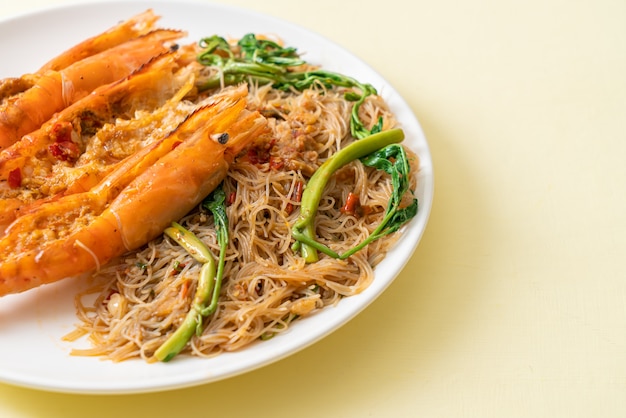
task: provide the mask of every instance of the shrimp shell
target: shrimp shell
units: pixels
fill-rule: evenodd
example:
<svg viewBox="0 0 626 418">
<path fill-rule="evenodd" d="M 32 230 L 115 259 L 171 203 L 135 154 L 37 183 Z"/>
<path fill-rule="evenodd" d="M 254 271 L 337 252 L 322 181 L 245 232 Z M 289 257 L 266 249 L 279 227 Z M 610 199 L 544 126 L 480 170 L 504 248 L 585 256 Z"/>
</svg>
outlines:
<svg viewBox="0 0 626 418">
<path fill-rule="evenodd" d="M 83 41 L 50 60 L 39 69 L 38 73 L 42 74 L 50 70 L 57 71 L 61 70 L 76 62 L 109 49 L 117 46 L 130 40 L 146 34 L 155 29 L 155 23 L 161 17 L 154 14 L 153 9 L 148 9 L 120 23 L 97 35 Z"/>
<path fill-rule="evenodd" d="M 177 61 L 178 53 L 168 52 L 156 58 L 126 78 L 98 88 L 91 94 L 62 110 L 40 128 L 4 150 L 0 154 L 0 238 L 4 230 L 18 215 L 30 212 L 35 200 L 50 198 L 59 193 L 69 194 L 89 190 L 116 165 L 114 160 L 107 164 L 100 158 L 96 164 L 88 160 L 82 165 L 80 158 L 76 163 L 51 156 L 49 149 L 55 142 L 55 128 L 64 124 L 72 127 L 72 132 L 76 131 L 80 132 L 83 121 L 109 121 L 127 114 L 133 114 L 140 109 L 147 109 L 159 116 L 159 107 L 165 103 L 178 103 L 192 89 L 195 76 L 193 69 L 186 66 L 181 68 Z M 72 167 L 71 176 L 57 178 L 52 172 L 55 165 Z M 20 172 L 20 184 L 30 180 L 31 186 L 16 185 L 8 186 L 8 179 L 12 172 Z M 41 187 L 38 182 L 32 183 L 28 172 L 39 171 L 39 178 L 45 177 L 46 187 Z M 90 144 L 98 137 L 94 134 L 82 137 L 83 149 L 91 148 Z M 120 141 L 124 141 L 123 135 L 117 135 Z M 34 194 L 31 189 L 37 190 Z"/>
<path fill-rule="evenodd" d="M 100 34 L 85 40 L 63 52 L 49 61 L 33 74 L 24 74 L 19 77 L 8 77 L 0 80 L 0 101 L 29 89 L 35 84 L 38 78 L 50 70 L 57 71 L 61 70 L 76 62 L 121 44 L 135 38 L 146 34 L 155 29 L 155 23 L 161 17 L 154 14 L 152 8 L 147 10 L 132 17 L 114 26 Z"/>
<path fill-rule="evenodd" d="M 153 58 L 169 50 L 173 41 L 186 35 L 184 31 L 159 29 L 74 63 L 58 71 L 50 70 L 38 77 L 34 85 L 25 91 L 4 101 L 0 107 L 0 150 L 8 147 L 25 135 L 37 129 L 56 113 L 89 94 L 98 87 L 115 81 L 127 76 Z"/>
<path fill-rule="evenodd" d="M 179 219 L 194 207 L 222 181 L 235 157 L 254 139 L 267 133 L 267 121 L 257 112 L 247 110 L 247 88 L 241 87 L 221 96 L 212 103 L 195 111 L 168 136 L 128 158 L 91 190 L 61 197 L 57 200 L 44 203 L 35 211 L 17 219 L 10 225 L 0 243 L 3 258 L 0 262 L 0 296 L 24 291 L 48 283 L 90 272 L 126 252 L 140 247 L 159 235 L 173 221 Z"/>
</svg>

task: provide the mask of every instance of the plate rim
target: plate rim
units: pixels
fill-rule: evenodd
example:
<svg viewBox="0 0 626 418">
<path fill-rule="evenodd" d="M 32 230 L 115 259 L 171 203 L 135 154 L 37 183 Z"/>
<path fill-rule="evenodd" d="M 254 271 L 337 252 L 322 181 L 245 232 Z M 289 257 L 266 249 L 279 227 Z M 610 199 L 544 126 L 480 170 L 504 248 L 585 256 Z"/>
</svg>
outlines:
<svg viewBox="0 0 626 418">
<path fill-rule="evenodd" d="M 421 172 L 419 188 L 426 200 L 419 202 L 419 224 L 408 226 L 390 253 L 394 255 L 403 243 L 401 262 L 392 263 L 390 277 L 378 284 L 375 279 L 361 294 L 343 299 L 338 306 L 326 308 L 312 317 L 323 318 L 325 325 L 324 330 L 305 340 L 289 338 L 289 333 L 296 333 L 301 323 L 293 325 L 296 331 L 288 331 L 275 339 L 254 344 L 257 347 L 263 345 L 261 360 L 247 359 L 245 355 L 247 347 L 234 353 L 223 353 L 218 356 L 232 357 L 244 362 L 245 367 L 227 367 L 219 373 L 186 375 L 180 378 L 176 375 L 165 381 L 144 375 L 145 384 L 124 383 L 115 385 L 106 385 L 96 382 L 64 381 L 58 378 L 29 376 L 14 370 L 10 371 L 0 368 L 0 381 L 8 384 L 53 392 L 91 394 L 122 394 L 155 392 L 189 387 L 219 381 L 258 369 L 290 356 L 319 341 L 349 322 L 378 298 L 394 281 L 412 257 L 422 238 L 429 220 L 434 194 L 434 171 L 429 146 L 419 121 L 408 104 L 395 88 L 373 68 L 360 58 L 342 46 L 312 30 L 283 19 L 256 11 L 232 5 L 202 2 L 195 0 L 159 0 L 155 1 L 135 0 L 119 0 L 109 1 L 101 0 L 87 3 L 73 2 L 60 5 L 50 5 L 4 17 L 0 21 L 0 30 L 11 22 L 29 21 L 38 16 L 43 16 L 64 11 L 89 10 L 105 7 L 138 7 L 151 8 L 164 17 L 159 8 L 175 7 L 182 8 L 194 7 L 255 17 L 270 22 L 331 45 L 351 60 L 357 62 L 369 72 L 376 76 L 385 88 L 385 93 L 394 100 L 394 107 L 401 108 L 406 119 L 398 121 L 403 125 L 408 124 L 416 137 Z M 143 360 L 132 361 L 121 363 L 107 363 L 117 365 L 131 364 L 130 369 L 135 369 L 131 362 L 145 366 Z M 149 364 L 150 368 L 171 368 L 172 363 L 162 364 Z M 279 356 L 268 354 L 278 343 L 281 347 Z M 39 291 L 44 294 L 55 291 L 52 287 Z M 210 359 L 188 358 L 194 362 L 202 362 Z M 2 320 L 2 302 L 0 298 L 0 325 Z M 332 315 L 333 310 L 339 310 L 343 315 Z M 103 362 L 97 358 L 89 358 L 95 362 Z M 121 14 L 120 19 L 129 17 Z"/>
</svg>

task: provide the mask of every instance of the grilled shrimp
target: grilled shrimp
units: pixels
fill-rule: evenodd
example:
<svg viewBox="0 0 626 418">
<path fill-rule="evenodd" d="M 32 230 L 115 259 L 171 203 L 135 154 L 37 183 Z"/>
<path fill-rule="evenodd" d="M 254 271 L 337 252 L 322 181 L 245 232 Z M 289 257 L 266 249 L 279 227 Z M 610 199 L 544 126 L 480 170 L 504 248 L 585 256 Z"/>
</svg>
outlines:
<svg viewBox="0 0 626 418">
<path fill-rule="evenodd" d="M 38 200 L 52 197 L 60 193 L 69 194 L 89 190 L 98 182 L 120 161 L 141 147 L 161 139 L 168 131 L 164 127 L 178 124 L 188 112 L 187 106 L 177 107 L 182 100 L 194 87 L 195 74 L 193 66 L 179 66 L 177 52 L 168 52 L 158 57 L 125 79 L 97 88 L 94 92 L 59 112 L 37 130 L 0 152 L 0 238 L 7 226 L 21 213 L 27 213 L 31 204 Z"/>
<path fill-rule="evenodd" d="M 23 92 L 34 86 L 38 77 L 36 74 L 25 74 L 20 77 L 14 77 L 4 78 L 0 80 L 0 102 L 1 104 L 4 100 Z"/>
<path fill-rule="evenodd" d="M 97 87 L 113 82 L 127 76 L 154 57 L 169 50 L 173 41 L 185 35 L 182 31 L 159 29 L 74 63 L 59 71 L 49 70 L 36 79 L 35 84 L 22 93 L 4 100 L 0 107 L 0 150 L 9 146 L 25 135 L 37 129 L 57 112 L 89 94 Z"/>
<path fill-rule="evenodd" d="M 50 60 L 39 69 L 38 73 L 42 74 L 49 70 L 58 71 L 76 62 L 106 50 L 117 46 L 130 40 L 146 34 L 155 29 L 155 24 L 159 17 L 155 15 L 152 9 L 148 9 L 114 26 L 102 33 L 83 41 Z"/>
<path fill-rule="evenodd" d="M 116 46 L 147 33 L 155 29 L 155 22 L 160 18 L 149 9 L 112 27 L 99 35 L 89 38 L 76 45 L 50 60 L 34 73 L 24 74 L 19 77 L 11 77 L 0 79 L 0 101 L 25 91 L 33 86 L 38 78 L 50 70 L 57 71 L 61 70 L 76 62 Z"/>
<path fill-rule="evenodd" d="M 232 161 L 251 141 L 267 132 L 267 121 L 257 112 L 247 111 L 247 88 L 231 90 L 215 100 L 212 104 L 199 108 L 166 137 L 135 153 L 122 162 L 97 185 L 89 191 L 67 195 L 39 205 L 36 210 L 18 218 L 7 228 L 6 235 L 0 239 L 0 251 L 3 255 L 0 265 L 0 295 L 22 292 L 40 285 L 89 272 L 130 250 L 138 248 L 157 236 L 173 221 L 179 219 L 194 207 L 223 180 Z"/>
</svg>

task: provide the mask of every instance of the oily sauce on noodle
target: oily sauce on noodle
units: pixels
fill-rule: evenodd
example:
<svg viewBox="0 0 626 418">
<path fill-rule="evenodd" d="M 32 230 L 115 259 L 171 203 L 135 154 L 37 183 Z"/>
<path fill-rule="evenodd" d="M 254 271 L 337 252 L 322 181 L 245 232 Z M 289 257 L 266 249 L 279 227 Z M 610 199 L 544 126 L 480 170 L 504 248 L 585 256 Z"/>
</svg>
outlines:
<svg viewBox="0 0 626 418">
<path fill-rule="evenodd" d="M 251 85 L 249 107 L 258 109 L 269 119 L 272 132 L 269 140 L 259 141 L 236 160 L 223 184 L 228 203 L 229 239 L 220 301 L 216 313 L 205 320 L 202 335 L 194 336 L 183 353 L 203 357 L 240 349 L 260 339 L 270 338 L 287 330 L 291 323 L 365 289 L 373 279 L 373 267 L 381 261 L 399 233 L 382 238 L 346 260 L 338 260 L 322 255 L 317 263 L 308 264 L 292 250 L 291 228 L 299 213 L 299 194 L 316 168 L 339 148 L 353 141 L 349 127 L 352 103 L 343 98 L 344 88 L 326 89 L 321 87 L 300 92 L 277 91 L 268 86 Z M 66 339 L 74 339 L 87 335 L 91 348 L 74 350 L 73 354 L 100 356 L 116 361 L 138 358 L 154 362 L 153 353 L 181 323 L 190 308 L 200 267 L 185 251 L 169 238 L 162 237 L 102 268 L 94 277 L 95 286 L 77 297 L 79 325 Z M 389 175 L 354 161 L 337 171 L 327 186 L 319 206 L 316 222 L 318 239 L 340 254 L 358 244 L 379 224 L 392 192 Z M 204 241 L 216 256 L 219 252 L 212 215 L 199 207 L 179 222 Z M 361 118 L 372 124 L 382 115 L 385 129 L 398 125 L 380 96 L 372 95 L 361 107 Z M 359 216 L 341 212 L 349 193 L 358 194 L 360 206 L 367 209 Z M 417 170 L 417 157 L 409 151 L 413 171 Z"/>
</svg>

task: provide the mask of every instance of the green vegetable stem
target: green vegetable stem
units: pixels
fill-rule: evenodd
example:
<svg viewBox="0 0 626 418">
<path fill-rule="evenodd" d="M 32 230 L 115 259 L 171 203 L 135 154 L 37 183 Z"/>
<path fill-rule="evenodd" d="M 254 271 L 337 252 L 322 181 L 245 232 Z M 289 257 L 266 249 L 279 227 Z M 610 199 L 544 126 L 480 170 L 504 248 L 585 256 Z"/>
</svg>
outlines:
<svg viewBox="0 0 626 418">
<path fill-rule="evenodd" d="M 295 240 L 292 249 L 301 253 L 308 264 L 318 261 L 318 251 L 334 258 L 345 259 L 375 240 L 397 230 L 417 213 L 417 198 L 406 208 L 399 207 L 409 186 L 409 166 L 407 157 L 403 147 L 399 143 L 405 138 L 402 129 L 394 129 L 374 134 L 354 142 L 337 152 L 322 164 L 310 179 L 302 195 L 300 211 L 300 215 L 292 227 L 292 235 Z M 382 169 L 391 175 L 394 190 L 382 222 L 365 240 L 355 247 L 341 255 L 316 240 L 315 231 L 315 218 L 318 206 L 325 188 L 330 178 L 336 170 L 356 159 L 360 159 L 366 165 Z"/>
<path fill-rule="evenodd" d="M 202 241 L 194 234 L 176 222 L 163 232 L 184 248 L 194 259 L 202 264 L 197 286 L 190 310 L 177 330 L 155 351 L 154 355 L 159 361 L 168 362 L 182 351 L 194 334 L 200 335 L 202 331 L 203 318 L 213 314 L 217 309 L 224 267 L 226 250 L 228 243 L 228 221 L 225 208 L 225 195 L 221 187 L 206 198 L 202 205 L 212 212 L 216 229 L 218 245 L 221 247 L 217 266 L 210 251 Z"/>
<path fill-rule="evenodd" d="M 155 358 L 163 362 L 169 361 L 182 351 L 195 332 L 198 335 L 202 330 L 203 314 L 206 304 L 211 298 L 213 286 L 215 279 L 215 262 L 211 261 L 206 263 L 202 266 L 195 295 L 192 304 L 191 309 L 186 316 L 183 322 L 179 327 L 154 353 Z"/>
</svg>

